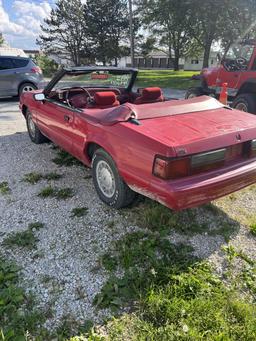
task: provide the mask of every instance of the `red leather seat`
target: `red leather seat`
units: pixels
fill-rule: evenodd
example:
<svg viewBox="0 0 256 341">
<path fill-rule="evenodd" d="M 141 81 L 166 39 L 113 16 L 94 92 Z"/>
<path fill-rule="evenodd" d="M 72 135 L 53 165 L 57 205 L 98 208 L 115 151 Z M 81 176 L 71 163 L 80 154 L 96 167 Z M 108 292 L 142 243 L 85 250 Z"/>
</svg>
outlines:
<svg viewBox="0 0 256 341">
<path fill-rule="evenodd" d="M 163 97 L 161 89 L 157 87 L 147 87 L 149 88 L 144 88 L 142 91 L 142 95 L 139 97 L 135 99 L 134 104 L 144 104 L 149 103 L 160 102 L 164 101 L 164 97 Z"/>
<path fill-rule="evenodd" d="M 120 103 L 117 99 L 117 97 L 115 93 L 111 91 L 106 91 L 102 92 L 95 92 L 94 97 L 94 103 L 92 104 L 90 104 L 90 108 L 98 108 L 103 109 L 113 107 L 120 105 Z"/>
</svg>

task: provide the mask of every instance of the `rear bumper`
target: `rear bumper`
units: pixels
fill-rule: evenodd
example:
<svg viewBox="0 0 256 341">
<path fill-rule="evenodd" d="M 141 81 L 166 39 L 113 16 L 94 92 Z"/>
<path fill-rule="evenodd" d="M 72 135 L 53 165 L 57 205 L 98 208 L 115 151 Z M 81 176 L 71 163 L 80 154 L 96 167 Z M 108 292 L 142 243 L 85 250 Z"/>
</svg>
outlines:
<svg viewBox="0 0 256 341">
<path fill-rule="evenodd" d="M 167 181 L 155 179 L 151 182 L 150 192 L 153 193 L 150 197 L 175 210 L 180 210 L 193 207 L 198 206 L 231 193 L 241 189 L 256 182 L 256 160 L 247 161 L 239 164 L 223 168 L 220 170 L 214 171 L 184 179 L 180 179 L 175 181 Z"/>
</svg>

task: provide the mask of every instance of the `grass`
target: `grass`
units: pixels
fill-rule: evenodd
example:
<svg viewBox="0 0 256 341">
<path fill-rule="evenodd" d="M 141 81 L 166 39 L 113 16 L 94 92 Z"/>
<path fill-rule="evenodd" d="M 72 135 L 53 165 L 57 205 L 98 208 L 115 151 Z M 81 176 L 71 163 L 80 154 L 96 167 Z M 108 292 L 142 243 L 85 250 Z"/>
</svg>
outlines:
<svg viewBox="0 0 256 341">
<path fill-rule="evenodd" d="M 42 327 L 44 320 L 43 314 L 38 311 L 34 308 L 35 304 L 33 297 L 26 294 L 22 288 L 20 288 L 19 283 L 18 268 L 12 263 L 0 257 L 0 340 L 7 341 L 32 339 L 32 336 L 36 338 L 40 329 L 41 338 L 36 340 L 47 340 L 47 332 Z"/>
<path fill-rule="evenodd" d="M 250 233 L 254 236 L 256 236 L 256 216 L 253 216 L 249 218 L 247 224 L 249 228 Z"/>
<path fill-rule="evenodd" d="M 72 209 L 71 213 L 71 217 L 81 217 L 86 215 L 88 211 L 88 208 L 86 207 L 78 207 L 73 209 Z"/>
<path fill-rule="evenodd" d="M 40 197 L 45 198 L 50 197 L 60 199 L 64 199 L 64 200 L 73 196 L 74 194 L 73 189 L 69 188 L 63 188 L 61 189 L 55 188 L 51 186 L 48 186 L 44 188 L 38 193 L 39 198 Z"/>
<path fill-rule="evenodd" d="M 117 316 L 106 325 L 107 335 L 106 340 L 218 340 L 256 340 L 256 309 L 253 302 L 256 302 L 256 263 L 240 251 L 236 251 L 232 246 L 228 246 L 225 251 L 230 270 L 225 273 L 225 282 L 216 275 L 209 264 L 193 257 L 191 246 L 182 244 L 175 245 L 155 232 L 136 231 L 127 235 L 115 243 L 112 253 L 108 255 L 103 255 L 101 264 L 111 272 L 108 280 L 100 292 L 95 298 L 94 302 L 98 308 L 112 308 L 113 312 L 117 312 L 119 308 L 128 305 L 133 312 Z M 234 262 L 238 259 L 244 263 L 240 273 L 235 272 Z M 123 277 L 115 275 L 116 266 L 123 268 Z M 97 337 L 101 337 L 100 333 L 96 333 Z"/>
<path fill-rule="evenodd" d="M 197 234 L 206 233 L 213 236 L 222 235 L 227 242 L 236 228 L 236 223 L 225 217 L 224 213 L 219 210 L 216 206 L 209 204 L 199 209 L 190 209 L 179 212 L 175 212 L 160 204 L 151 200 L 146 199 L 142 204 L 132 210 L 131 214 L 137 225 L 143 228 L 146 228 L 163 236 L 170 233 L 171 231 L 185 235 L 190 236 Z M 215 224 L 215 227 L 210 229 L 209 226 L 213 220 Z"/>
<path fill-rule="evenodd" d="M 52 160 L 53 162 L 59 166 L 64 166 L 69 167 L 75 165 L 82 165 L 82 163 L 72 156 L 66 152 L 62 150 L 58 150 L 57 152 L 57 156 L 53 159 Z"/>
<path fill-rule="evenodd" d="M 160 70 L 140 70 L 138 76 L 136 83 L 136 87 L 142 87 L 157 86 L 162 88 L 185 89 L 199 85 L 199 81 L 191 80 L 191 76 L 199 72 L 194 71 L 182 71 Z"/>
<path fill-rule="evenodd" d="M 24 181 L 31 184 L 35 184 L 39 182 L 39 181 L 43 179 L 50 180 L 57 180 L 61 178 L 62 176 L 62 175 L 55 172 L 52 172 L 44 174 L 44 175 L 39 173 L 33 172 L 29 173 L 24 175 L 23 181 Z"/>
<path fill-rule="evenodd" d="M 4 239 L 3 244 L 5 246 L 10 248 L 13 246 L 21 247 L 22 248 L 35 249 L 38 241 L 38 239 L 35 234 L 35 230 L 36 231 L 44 227 L 44 224 L 40 222 L 37 222 L 29 224 L 27 230 L 19 232 L 11 233 L 8 237 Z"/>
<path fill-rule="evenodd" d="M 9 193 L 10 191 L 10 189 L 7 181 L 4 181 L 0 183 L 0 194 L 5 195 Z"/>
</svg>

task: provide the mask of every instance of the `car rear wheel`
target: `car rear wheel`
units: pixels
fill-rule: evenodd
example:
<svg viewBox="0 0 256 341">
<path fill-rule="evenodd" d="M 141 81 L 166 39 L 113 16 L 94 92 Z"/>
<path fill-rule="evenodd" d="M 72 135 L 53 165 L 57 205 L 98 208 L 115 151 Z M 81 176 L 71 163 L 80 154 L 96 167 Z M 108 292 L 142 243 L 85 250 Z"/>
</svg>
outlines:
<svg viewBox="0 0 256 341">
<path fill-rule="evenodd" d="M 112 158 L 106 151 L 102 149 L 98 149 L 95 153 L 92 160 L 92 168 L 93 180 L 95 188 L 101 200 L 105 203 L 110 206 L 118 209 L 127 206 L 133 202 L 137 195 L 137 194 L 130 189 L 120 176 L 118 172 L 117 168 Z"/>
<path fill-rule="evenodd" d="M 33 84 L 31 83 L 26 83 L 22 84 L 19 88 L 19 97 L 22 93 L 26 92 L 29 92 L 34 90 L 38 88 Z"/>
<path fill-rule="evenodd" d="M 248 93 L 249 94 L 242 94 L 238 96 L 235 99 L 232 104 L 232 107 L 235 109 L 254 114 L 256 114 L 256 94 L 252 94 Z"/>
<path fill-rule="evenodd" d="M 204 95 L 204 94 L 201 88 L 199 87 L 195 87 L 193 88 L 189 88 L 186 93 L 185 95 L 185 99 L 188 99 Z"/>
<path fill-rule="evenodd" d="M 48 141 L 48 140 L 40 131 L 36 125 L 33 120 L 32 115 L 28 109 L 26 115 L 26 120 L 27 128 L 29 136 L 33 143 L 40 144 Z"/>
</svg>

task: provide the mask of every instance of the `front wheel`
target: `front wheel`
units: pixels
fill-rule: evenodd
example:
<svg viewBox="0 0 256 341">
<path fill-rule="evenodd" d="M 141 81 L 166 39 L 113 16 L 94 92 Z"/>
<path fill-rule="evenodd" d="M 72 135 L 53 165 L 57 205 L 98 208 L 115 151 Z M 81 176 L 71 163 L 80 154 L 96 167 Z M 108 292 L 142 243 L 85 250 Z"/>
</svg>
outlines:
<svg viewBox="0 0 256 341">
<path fill-rule="evenodd" d="M 32 115 L 29 110 L 27 110 L 26 115 L 26 120 L 27 128 L 29 136 L 33 143 L 40 144 L 48 141 L 48 140 L 40 131 L 36 125 L 33 120 Z"/>
<path fill-rule="evenodd" d="M 233 102 L 232 105 L 233 108 L 241 111 L 248 112 L 254 114 L 256 114 L 256 94 L 252 94 L 248 93 L 246 94 L 242 94 L 237 96 Z"/>
<path fill-rule="evenodd" d="M 137 194 L 130 189 L 120 176 L 118 172 L 117 168 L 112 158 L 106 151 L 102 149 L 98 149 L 95 153 L 92 160 L 92 172 L 94 185 L 98 195 L 103 202 L 110 206 L 118 209 L 127 206 L 133 202 L 137 195 Z"/>
</svg>

